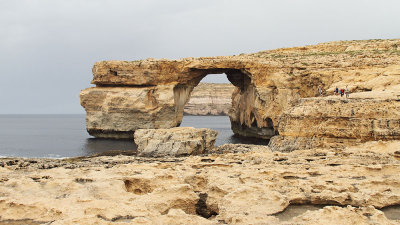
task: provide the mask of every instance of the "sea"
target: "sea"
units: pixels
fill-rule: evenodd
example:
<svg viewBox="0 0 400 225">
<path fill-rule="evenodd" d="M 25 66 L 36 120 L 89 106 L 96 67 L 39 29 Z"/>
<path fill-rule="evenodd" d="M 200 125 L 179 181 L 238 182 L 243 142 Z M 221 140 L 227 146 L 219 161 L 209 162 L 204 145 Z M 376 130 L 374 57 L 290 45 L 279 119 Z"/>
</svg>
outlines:
<svg viewBox="0 0 400 225">
<path fill-rule="evenodd" d="M 85 115 L 58 115 L 0 115 L 0 157 L 23 157 L 46 158 L 64 158 L 108 154 L 118 152 L 125 152 L 123 153 L 135 152 L 137 148 L 133 140 L 100 139 L 91 137 L 86 131 L 85 122 Z M 225 116 L 192 116 L 185 115 L 180 127 L 210 128 L 219 131 L 215 146 L 219 146 L 228 143 L 261 144 L 268 144 L 264 141 L 238 137 L 233 134 L 230 125 L 229 117 Z"/>
</svg>

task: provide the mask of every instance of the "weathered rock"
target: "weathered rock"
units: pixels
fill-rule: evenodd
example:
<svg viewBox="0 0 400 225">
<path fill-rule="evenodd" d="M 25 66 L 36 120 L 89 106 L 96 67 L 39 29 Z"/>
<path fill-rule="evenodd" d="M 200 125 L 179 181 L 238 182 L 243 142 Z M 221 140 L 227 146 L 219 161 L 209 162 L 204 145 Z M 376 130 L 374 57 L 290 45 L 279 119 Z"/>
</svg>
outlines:
<svg viewBox="0 0 400 225">
<path fill-rule="evenodd" d="M 184 108 L 184 114 L 191 115 L 228 115 L 230 109 L 232 104 L 232 94 L 234 90 L 234 86 L 230 84 L 201 83 L 194 88 L 189 100 L 186 104 Z"/>
<path fill-rule="evenodd" d="M 190 127 L 177 127 L 179 128 L 163 129 L 139 129 L 135 131 L 134 138 L 135 142 L 138 146 L 138 151 L 140 156 L 160 157 L 171 156 L 181 156 L 196 155 L 210 152 L 214 147 L 214 145 L 218 132 L 214 130 L 203 128 L 198 129 Z"/>
<path fill-rule="evenodd" d="M 141 87 L 154 87 L 166 85 L 173 87 L 162 93 L 168 96 L 174 95 L 175 111 L 168 110 L 172 114 L 180 114 L 171 117 L 178 118 L 172 123 L 155 122 L 159 117 L 147 116 L 144 112 L 142 117 L 143 125 L 147 122 L 156 124 L 165 123 L 164 127 L 180 124 L 181 114 L 193 88 L 197 85 L 202 78 L 208 74 L 225 73 L 232 84 L 236 87 L 232 97 L 232 108 L 229 114 L 234 132 L 241 135 L 268 139 L 278 133 L 279 120 L 283 112 L 296 105 L 299 99 L 318 96 L 318 86 L 322 87 L 329 94 L 333 94 L 333 89 L 338 86 L 343 89 L 346 84 L 352 92 L 397 90 L 400 86 L 400 81 L 398 77 L 400 65 L 400 40 L 370 40 L 366 41 L 346 41 L 332 42 L 311 46 L 271 50 L 245 55 L 220 57 L 190 58 L 175 60 L 160 60 L 150 59 L 130 62 L 126 61 L 106 61 L 94 63 L 92 83 L 100 87 L 116 88 L 122 86 L 127 87 L 126 91 Z M 101 130 L 116 130 L 120 133 L 121 128 L 117 128 L 119 122 L 127 122 L 131 117 L 131 112 L 127 111 L 115 119 L 115 127 L 110 126 L 103 129 L 101 125 L 95 128 Z M 99 115 L 107 112 L 84 105 L 85 109 Z M 162 94 L 154 98 L 156 102 L 161 102 Z M 123 131 L 131 133 L 140 126 Z M 92 117 L 90 113 L 88 120 Z"/>
<path fill-rule="evenodd" d="M 309 98 L 301 99 L 297 105 L 284 112 L 280 118 L 278 131 L 280 135 L 272 138 L 269 145 L 273 150 L 288 151 L 299 149 L 306 149 L 320 147 L 335 147 L 343 148 L 348 145 L 352 145 L 362 142 L 376 140 L 396 140 L 400 139 L 400 102 L 393 95 L 386 95 L 382 99 L 378 94 L 372 98 L 367 98 L 353 97 L 348 99 L 339 97 Z"/>
<path fill-rule="evenodd" d="M 367 207 L 357 208 L 349 206 L 344 208 L 335 206 L 329 206 L 317 211 L 308 211 L 302 215 L 295 218 L 291 221 L 283 224 L 298 224 L 300 225 L 305 224 L 309 225 L 330 224 L 393 224 L 399 224 L 396 222 L 392 221 L 385 217 L 384 213 L 372 207 Z"/>
<path fill-rule="evenodd" d="M 83 90 L 80 95 L 81 101 L 81 105 L 85 108 L 87 113 L 86 120 L 86 124 L 89 134 L 96 137 L 109 138 L 132 138 L 135 130 L 142 128 L 168 128 L 177 126 L 181 123 L 183 107 L 184 103 L 179 108 L 177 104 L 181 95 L 180 90 L 174 89 L 174 85 L 168 85 L 164 86 L 160 85 L 155 87 L 139 87 L 135 88 L 117 87 L 96 87 Z"/>
<path fill-rule="evenodd" d="M 267 146 L 245 145 L 224 145 L 220 151 L 226 153 L 174 158 L 151 158 L 128 156 L 72 158 L 66 159 L 34 159 L 0 159 L 4 166 L 0 168 L 0 223 L 33 224 L 37 223 L 68 224 L 108 224 L 112 223 L 153 224 L 167 223 L 174 224 L 283 224 L 352 224 L 373 222 L 379 224 L 397 224 L 400 212 L 400 161 L 397 152 L 400 148 L 400 141 L 373 141 L 340 150 L 334 149 L 315 149 L 287 152 L 272 152 Z M 317 210 L 295 215 L 286 214 L 286 210 L 295 205 L 299 208 L 314 205 Z M 383 212 L 388 213 L 388 206 L 393 207 L 391 221 Z M 26 167 L 20 168 L 19 163 L 30 162 Z M 43 169 L 38 169 L 39 165 L 45 165 Z"/>
</svg>

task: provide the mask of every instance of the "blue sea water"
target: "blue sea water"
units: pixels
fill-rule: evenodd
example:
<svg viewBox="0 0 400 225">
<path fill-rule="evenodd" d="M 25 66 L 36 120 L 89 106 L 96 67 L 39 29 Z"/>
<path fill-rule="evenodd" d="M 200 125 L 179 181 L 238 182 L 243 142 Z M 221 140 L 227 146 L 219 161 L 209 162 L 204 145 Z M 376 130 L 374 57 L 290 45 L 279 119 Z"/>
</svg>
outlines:
<svg viewBox="0 0 400 225">
<path fill-rule="evenodd" d="M 132 140 L 122 140 L 100 139 L 93 138 L 86 132 L 85 121 L 85 115 L 0 115 L 0 157 L 33 157 L 56 158 L 72 157 L 93 155 L 115 150 L 120 151 L 136 151 L 136 146 Z M 184 116 L 181 126 L 184 127 L 209 128 L 219 131 L 216 143 L 217 146 L 227 143 L 250 143 L 247 139 L 236 138 L 231 131 L 229 117 L 225 116 Z"/>
</svg>

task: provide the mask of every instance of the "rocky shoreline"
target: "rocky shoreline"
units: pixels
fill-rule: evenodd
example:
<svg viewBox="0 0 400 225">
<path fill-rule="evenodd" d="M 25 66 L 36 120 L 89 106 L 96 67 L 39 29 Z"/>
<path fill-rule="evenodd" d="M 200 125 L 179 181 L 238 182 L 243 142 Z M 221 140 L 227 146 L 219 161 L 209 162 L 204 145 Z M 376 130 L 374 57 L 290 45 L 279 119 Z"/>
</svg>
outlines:
<svg viewBox="0 0 400 225">
<path fill-rule="evenodd" d="M 285 153 L 272 151 L 266 146 L 229 144 L 218 147 L 213 153 L 197 156 L 184 157 L 152 158 L 120 155 L 59 159 L 0 158 L 0 222 L 29 221 L 31 225 L 36 223 L 67 224 L 120 224 L 128 222 L 134 224 L 299 224 L 339 223 L 344 224 L 374 223 L 385 224 L 399 224 L 400 187 L 400 152 L 394 151 L 400 147 L 399 141 L 377 141 L 346 148 L 342 150 L 328 149 L 314 149 Z M 299 211 L 292 215 L 287 210 Z"/>
<path fill-rule="evenodd" d="M 223 224 L 400 224 L 400 78 L 400 39 L 332 42 L 311 46 L 272 50 L 246 55 L 223 57 L 189 58 L 178 60 L 105 61 L 96 63 L 93 69 L 93 82 L 97 86 L 81 91 L 81 103 L 87 111 L 87 128 L 90 134 L 102 138 L 132 138 L 135 133 L 140 150 L 123 155 L 117 152 L 99 156 L 61 159 L 0 158 L 0 224 Z M 193 89 L 206 74 L 224 72 L 235 87 L 232 97 L 232 107 L 229 114 L 234 133 L 243 136 L 270 139 L 269 146 L 256 145 L 228 144 L 212 148 L 216 132 L 200 130 L 195 138 L 190 130 L 182 135 L 177 132 L 193 129 L 174 128 L 181 122 L 185 105 Z M 343 97 L 333 94 L 336 87 L 343 88 L 349 85 L 350 97 Z M 195 151 L 182 152 L 182 147 L 190 146 Z M 186 157 L 171 157 L 179 154 Z"/>
<path fill-rule="evenodd" d="M 398 78 L 400 67 L 400 39 L 385 40 L 342 41 L 323 43 L 316 45 L 270 50 L 256 53 L 231 56 L 187 58 L 177 60 L 159 59 L 151 59 L 132 61 L 103 61 L 95 63 L 92 70 L 94 87 L 83 90 L 80 95 L 81 103 L 87 114 L 86 126 L 90 135 L 101 138 L 131 138 L 136 129 L 160 129 L 176 127 L 181 124 L 185 106 L 189 101 L 194 90 L 202 79 L 209 74 L 225 74 L 234 87 L 229 115 L 232 129 L 235 134 L 246 137 L 269 139 L 279 134 L 281 139 L 289 140 L 298 137 L 306 142 L 312 142 L 311 138 L 315 132 L 320 137 L 329 136 L 341 143 L 341 137 L 330 133 L 323 134 L 312 130 L 307 134 L 279 126 L 283 124 L 298 123 L 298 127 L 306 127 L 309 122 L 316 123 L 310 128 L 317 128 L 321 120 L 343 116 L 341 123 L 330 122 L 329 127 L 335 127 L 339 130 L 344 129 L 360 116 L 357 112 L 361 112 L 379 102 L 374 96 L 381 92 L 394 95 L 400 91 L 400 82 Z M 359 101 L 367 101 L 372 97 L 371 105 L 365 104 L 349 104 L 355 108 L 352 114 L 340 115 L 340 110 L 345 101 L 340 102 L 335 109 L 338 113 L 332 111 L 330 115 L 312 115 L 313 106 L 317 105 L 322 108 L 335 100 L 328 97 L 333 96 L 335 88 L 348 90 L 352 99 L 354 93 L 361 93 Z M 378 122 L 366 129 L 378 135 L 384 123 L 395 124 L 399 115 L 393 113 Z M 214 102 L 209 91 L 200 94 L 204 96 L 193 96 L 193 101 Z M 299 112 L 294 112 L 305 109 L 315 120 L 312 121 L 301 120 Z M 356 135 L 350 138 L 367 140 L 368 134 L 360 130 L 361 137 Z M 394 129 L 390 125 L 387 133 L 381 135 L 388 135 Z M 212 113 L 208 105 L 203 113 Z M 398 108 L 396 101 L 392 101 L 392 108 Z M 216 106 L 216 114 L 220 111 Z M 298 114 L 290 115 L 291 111 Z M 217 92 L 221 87 L 211 92 Z M 194 105 L 189 104 L 187 108 Z"/>
</svg>

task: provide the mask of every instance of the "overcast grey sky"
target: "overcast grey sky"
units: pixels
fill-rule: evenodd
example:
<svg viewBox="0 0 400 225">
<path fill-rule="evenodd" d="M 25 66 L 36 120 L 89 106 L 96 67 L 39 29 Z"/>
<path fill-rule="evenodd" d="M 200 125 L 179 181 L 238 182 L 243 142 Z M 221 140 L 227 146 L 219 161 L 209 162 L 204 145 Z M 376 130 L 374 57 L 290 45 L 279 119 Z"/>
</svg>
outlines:
<svg viewBox="0 0 400 225">
<path fill-rule="evenodd" d="M 91 68 L 95 61 L 104 60 L 134 60 L 148 58 L 179 58 L 193 56 L 206 56 L 229 55 L 254 52 L 268 49 L 320 43 L 327 41 L 400 37 L 400 0 L 394 0 L 240 0 L 72 0 L 0 0 L 0 114 L 47 113 L 85 113 L 79 103 L 79 91 L 90 86 Z"/>
</svg>

